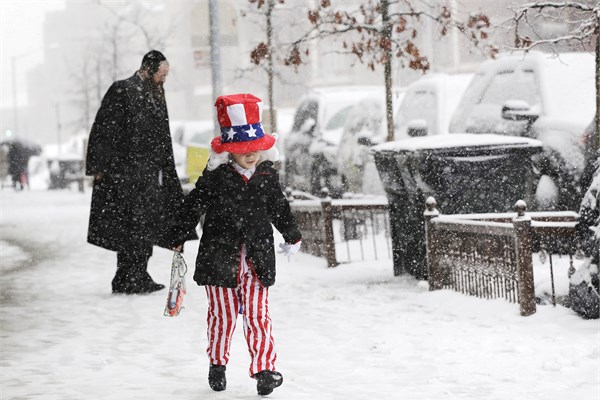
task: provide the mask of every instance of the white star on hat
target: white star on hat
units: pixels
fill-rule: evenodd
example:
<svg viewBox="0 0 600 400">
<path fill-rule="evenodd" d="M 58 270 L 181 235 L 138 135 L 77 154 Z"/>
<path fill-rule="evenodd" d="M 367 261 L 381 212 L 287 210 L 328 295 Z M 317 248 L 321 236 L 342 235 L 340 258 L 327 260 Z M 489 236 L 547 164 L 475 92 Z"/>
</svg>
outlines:
<svg viewBox="0 0 600 400">
<path fill-rule="evenodd" d="M 234 128 L 229 128 L 229 130 L 225 132 L 228 136 L 227 140 L 233 140 L 234 137 L 236 133 L 233 129 Z"/>
<path fill-rule="evenodd" d="M 256 137 L 256 133 L 254 132 L 258 131 L 252 126 L 250 126 L 250 129 L 245 132 L 247 132 L 249 137 Z"/>
</svg>

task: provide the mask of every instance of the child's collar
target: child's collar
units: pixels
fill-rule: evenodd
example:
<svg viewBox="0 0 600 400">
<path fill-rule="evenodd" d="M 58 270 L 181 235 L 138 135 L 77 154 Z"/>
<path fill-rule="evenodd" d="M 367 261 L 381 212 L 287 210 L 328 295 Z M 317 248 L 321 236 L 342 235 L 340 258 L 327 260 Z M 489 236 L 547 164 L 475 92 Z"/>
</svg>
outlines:
<svg viewBox="0 0 600 400">
<path fill-rule="evenodd" d="M 254 173 L 256 171 L 256 167 L 250 169 L 246 169 L 242 167 L 238 164 L 234 162 L 232 162 L 232 165 L 237 172 L 246 177 L 249 179 Z"/>
</svg>

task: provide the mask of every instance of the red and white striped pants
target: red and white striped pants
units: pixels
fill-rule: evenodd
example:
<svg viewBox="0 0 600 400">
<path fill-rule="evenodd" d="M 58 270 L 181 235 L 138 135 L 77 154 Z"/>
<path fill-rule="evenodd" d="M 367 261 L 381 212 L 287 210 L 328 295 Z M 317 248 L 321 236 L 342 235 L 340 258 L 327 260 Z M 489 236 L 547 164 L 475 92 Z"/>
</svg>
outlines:
<svg viewBox="0 0 600 400">
<path fill-rule="evenodd" d="M 207 354 L 211 364 L 225 365 L 229 362 L 231 338 L 235 329 L 238 311 L 243 317 L 244 333 L 251 358 L 250 371 L 250 376 L 264 370 L 275 370 L 276 355 L 272 333 L 272 325 L 268 305 L 268 288 L 262 286 L 252 266 L 246 260 L 244 247 L 241 256 L 242 261 L 239 269 L 238 284 L 237 288 L 231 288 L 212 286 L 206 286 L 208 302 L 207 331 L 208 341 Z"/>
</svg>

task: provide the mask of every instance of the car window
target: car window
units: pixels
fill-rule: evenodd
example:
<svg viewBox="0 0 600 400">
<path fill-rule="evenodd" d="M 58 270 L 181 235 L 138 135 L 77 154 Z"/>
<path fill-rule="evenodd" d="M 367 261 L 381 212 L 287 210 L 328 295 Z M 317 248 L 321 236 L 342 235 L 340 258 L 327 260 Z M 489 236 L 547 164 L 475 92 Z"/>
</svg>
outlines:
<svg viewBox="0 0 600 400">
<path fill-rule="evenodd" d="M 343 108 L 333 115 L 327 122 L 324 129 L 329 130 L 338 129 L 343 127 L 345 123 L 349 113 L 352 107 L 352 105 Z"/>
<path fill-rule="evenodd" d="M 477 76 L 478 82 L 469 86 L 451 124 L 450 131 L 455 132 L 461 132 L 480 133 L 484 132 L 520 135 L 525 127 L 524 122 L 514 121 L 509 121 L 502 119 L 501 111 L 504 104 L 509 100 L 524 100 L 531 107 L 541 113 L 541 96 L 535 73 L 532 69 L 505 69 L 497 72 L 486 81 L 485 76 Z"/>
<path fill-rule="evenodd" d="M 485 90 L 479 104 L 493 104 L 502 107 L 507 100 L 525 100 L 530 106 L 534 106 L 540 104 L 540 94 L 535 79 L 535 75 L 532 69 L 526 70 L 507 70 L 498 72 L 491 80 L 489 85 Z"/>
<path fill-rule="evenodd" d="M 344 128 L 343 140 L 351 140 L 351 136 L 366 137 L 371 138 L 378 135 L 382 124 L 384 120 L 385 111 L 382 102 L 378 99 L 365 99 L 354 105 L 352 107 L 347 116 Z"/>
<path fill-rule="evenodd" d="M 437 106 L 435 93 L 429 90 L 415 90 L 407 95 L 396 115 L 396 124 L 400 132 L 406 132 L 407 127 L 410 122 L 417 119 L 426 121 L 429 132 L 437 132 L 438 126 Z"/>
<path fill-rule="evenodd" d="M 317 122 L 318 118 L 318 103 L 315 101 L 307 101 L 299 106 L 295 116 L 293 125 L 292 130 L 295 131 L 299 131 L 304 124 L 306 120 L 311 119 Z"/>
</svg>

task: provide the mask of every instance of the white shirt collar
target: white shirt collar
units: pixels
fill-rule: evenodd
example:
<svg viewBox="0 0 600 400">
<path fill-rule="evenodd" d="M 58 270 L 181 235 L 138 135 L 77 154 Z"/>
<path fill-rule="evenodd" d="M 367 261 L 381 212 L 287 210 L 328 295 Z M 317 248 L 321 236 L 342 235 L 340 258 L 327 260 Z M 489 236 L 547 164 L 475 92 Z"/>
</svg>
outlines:
<svg viewBox="0 0 600 400">
<path fill-rule="evenodd" d="M 235 162 L 232 164 L 236 171 L 247 178 L 248 180 L 253 175 L 256 169 L 256 167 L 249 169 L 245 169 Z"/>
</svg>

